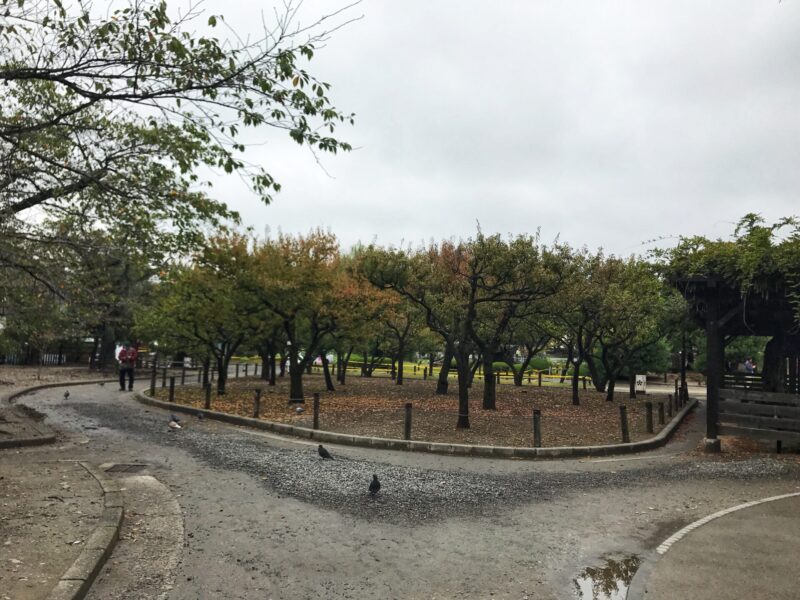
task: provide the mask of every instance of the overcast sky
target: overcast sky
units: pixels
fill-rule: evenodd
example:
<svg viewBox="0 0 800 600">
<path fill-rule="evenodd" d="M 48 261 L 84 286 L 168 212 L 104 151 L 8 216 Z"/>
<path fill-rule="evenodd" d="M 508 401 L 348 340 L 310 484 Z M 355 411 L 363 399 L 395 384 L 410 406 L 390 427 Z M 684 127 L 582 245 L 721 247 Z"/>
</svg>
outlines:
<svg viewBox="0 0 800 600">
<path fill-rule="evenodd" d="M 648 240 L 693 234 L 728 237 L 738 219 L 747 212 L 761 212 L 769 221 L 800 212 L 800 3 L 794 1 L 526 2 L 415 0 L 365 0 L 347 14 L 363 18 L 336 32 L 307 69 L 332 85 L 331 96 L 338 108 L 356 113 L 356 126 L 341 128 L 340 135 L 358 148 L 347 155 L 322 155 L 323 170 L 311 154 L 273 130 L 265 130 L 262 144 L 249 150 L 248 159 L 264 165 L 284 186 L 272 205 L 263 207 L 236 177 L 217 177 L 214 194 L 236 208 L 256 231 L 306 232 L 317 225 L 332 230 L 346 247 L 360 240 L 388 245 L 474 235 L 478 221 L 484 233 L 541 232 L 544 241 L 555 239 L 624 254 L 646 252 Z M 262 7 L 240 0 L 205 0 L 205 11 L 223 15 L 241 34 L 259 34 Z M 305 23 L 341 4 L 307 0 L 300 20 Z"/>
</svg>

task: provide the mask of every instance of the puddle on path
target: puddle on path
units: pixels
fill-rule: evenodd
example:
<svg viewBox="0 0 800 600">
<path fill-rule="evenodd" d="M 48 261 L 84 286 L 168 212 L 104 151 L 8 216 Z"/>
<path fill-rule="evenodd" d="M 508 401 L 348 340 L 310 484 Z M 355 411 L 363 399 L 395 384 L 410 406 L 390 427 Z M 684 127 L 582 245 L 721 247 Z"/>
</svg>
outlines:
<svg viewBox="0 0 800 600">
<path fill-rule="evenodd" d="M 573 580 L 576 592 L 575 598 L 579 600 L 625 600 L 628 587 L 641 562 L 640 556 L 635 555 L 619 560 L 605 559 L 604 565 L 596 567 L 587 567 L 578 577 Z"/>
</svg>

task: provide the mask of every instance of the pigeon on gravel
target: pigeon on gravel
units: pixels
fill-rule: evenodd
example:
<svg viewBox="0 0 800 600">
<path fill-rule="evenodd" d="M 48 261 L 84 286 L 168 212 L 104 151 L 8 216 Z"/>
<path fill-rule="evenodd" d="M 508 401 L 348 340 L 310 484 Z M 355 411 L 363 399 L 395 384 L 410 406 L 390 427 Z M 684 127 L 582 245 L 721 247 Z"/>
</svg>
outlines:
<svg viewBox="0 0 800 600">
<path fill-rule="evenodd" d="M 174 420 L 170 420 L 168 424 L 168 426 L 171 430 L 175 430 L 180 429 L 182 428 L 180 424 Z"/>
<path fill-rule="evenodd" d="M 381 485 L 376 474 L 373 474 L 373 479 L 369 486 L 369 492 L 374 498 L 381 488 Z"/>
<path fill-rule="evenodd" d="M 63 396 L 66 401 L 69 398 L 70 394 L 71 393 L 67 390 L 66 389 Z"/>
<path fill-rule="evenodd" d="M 324 459 L 329 459 L 333 460 L 333 458 L 331 454 L 320 444 L 319 446 L 318 444 L 318 455 Z"/>
<path fill-rule="evenodd" d="M 170 417 L 171 421 L 173 421 L 179 424 L 180 422 L 180 418 L 174 414 L 171 414 Z"/>
<path fill-rule="evenodd" d="M 204 415 L 203 413 L 198 411 L 196 414 L 197 418 L 200 420 L 204 420 Z"/>
</svg>

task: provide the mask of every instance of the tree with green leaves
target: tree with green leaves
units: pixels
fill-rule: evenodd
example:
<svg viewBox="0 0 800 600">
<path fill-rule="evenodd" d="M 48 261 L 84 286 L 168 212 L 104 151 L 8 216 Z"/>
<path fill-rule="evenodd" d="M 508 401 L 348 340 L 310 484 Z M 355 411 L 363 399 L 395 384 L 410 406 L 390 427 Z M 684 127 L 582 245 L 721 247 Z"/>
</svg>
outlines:
<svg viewBox="0 0 800 600">
<path fill-rule="evenodd" d="M 736 296 L 739 318 L 753 317 L 754 307 L 770 306 L 768 314 L 763 309 L 757 310 L 761 328 L 769 333 L 771 338 L 764 348 L 764 363 L 762 373 L 762 381 L 766 390 L 776 391 L 782 388 L 786 370 L 782 364 L 786 357 L 800 355 L 800 340 L 793 331 L 800 322 L 800 224 L 794 216 L 785 218 L 768 225 L 760 215 L 751 213 L 744 216 L 738 223 L 731 239 L 710 239 L 700 236 L 682 238 L 676 247 L 654 252 L 667 279 L 684 291 L 692 281 L 713 281 L 715 285 Z M 689 294 L 688 299 L 695 314 L 701 313 L 705 308 Z M 746 320 L 739 329 L 746 333 L 759 334 Z M 730 338 L 722 342 L 732 342 Z"/>
<path fill-rule="evenodd" d="M 260 198 L 267 203 L 281 186 L 266 168 L 245 161 L 244 130 L 279 129 L 313 151 L 336 152 L 351 147 L 333 136 L 338 125 L 353 118 L 332 105 L 328 84 L 318 80 L 304 68 L 328 33 L 348 20 L 340 11 L 304 28 L 291 22 L 296 11 L 290 3 L 261 37 L 236 43 L 212 33 L 225 25 L 222 15 L 205 15 L 193 5 L 183 15 L 161 0 L 129 0 L 105 14 L 89 1 L 0 0 L 0 147 L 0 267 L 30 274 L 33 270 L 24 251 L 24 240 L 49 240 L 52 236 L 28 216 L 33 208 L 58 220 L 70 218 L 137 232 L 143 242 L 157 239 L 159 246 L 178 251 L 199 243 L 204 224 L 215 226 L 237 217 L 224 203 L 209 196 L 197 173 L 201 165 L 245 175 Z M 201 18 L 211 34 L 198 33 Z"/>
<path fill-rule="evenodd" d="M 226 390 L 228 367 L 233 356 L 244 343 L 259 339 L 263 334 L 264 321 L 258 317 L 258 300 L 247 285 L 249 262 L 248 240 L 241 236 L 213 237 L 202 250 L 196 253 L 190 265 L 179 265 L 164 275 L 154 294 L 153 307 L 142 307 L 137 314 L 137 331 L 143 339 L 156 342 L 158 348 L 194 350 L 213 359 L 217 368 L 217 395 L 223 395 Z"/>
<path fill-rule="evenodd" d="M 335 292 L 339 266 L 339 251 L 337 239 L 332 234 L 317 230 L 305 236 L 280 235 L 277 239 L 270 239 L 256 243 L 250 257 L 246 285 L 257 299 L 259 310 L 277 318 L 280 322 L 285 336 L 289 367 L 290 387 L 289 396 L 291 401 L 302 402 L 304 398 L 303 387 L 303 373 L 315 360 L 327 336 L 335 330 Z"/>
</svg>

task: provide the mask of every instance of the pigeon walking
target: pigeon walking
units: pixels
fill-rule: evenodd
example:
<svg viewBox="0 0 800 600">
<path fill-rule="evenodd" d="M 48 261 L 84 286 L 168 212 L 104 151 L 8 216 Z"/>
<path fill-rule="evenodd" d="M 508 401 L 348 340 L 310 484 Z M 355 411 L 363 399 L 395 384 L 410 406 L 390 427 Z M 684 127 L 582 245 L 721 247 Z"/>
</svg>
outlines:
<svg viewBox="0 0 800 600">
<path fill-rule="evenodd" d="M 66 389 L 63 396 L 66 401 L 69 398 L 70 394 L 71 393 L 67 390 Z"/>
<path fill-rule="evenodd" d="M 333 460 L 333 458 L 331 454 L 320 444 L 318 447 L 318 455 L 324 459 L 329 459 Z"/>
<path fill-rule="evenodd" d="M 172 430 L 180 429 L 182 428 L 180 424 L 174 420 L 170 420 L 168 424 L 168 427 Z"/>
<path fill-rule="evenodd" d="M 170 417 L 171 421 L 173 421 L 179 424 L 180 422 L 180 418 L 174 414 L 171 414 Z"/>
<path fill-rule="evenodd" d="M 373 497 L 381 490 L 381 485 L 376 474 L 373 474 L 373 479 L 369 486 L 369 492 Z"/>
<path fill-rule="evenodd" d="M 203 420 L 204 419 L 204 415 L 203 413 L 198 411 L 196 415 L 199 420 Z"/>
</svg>

